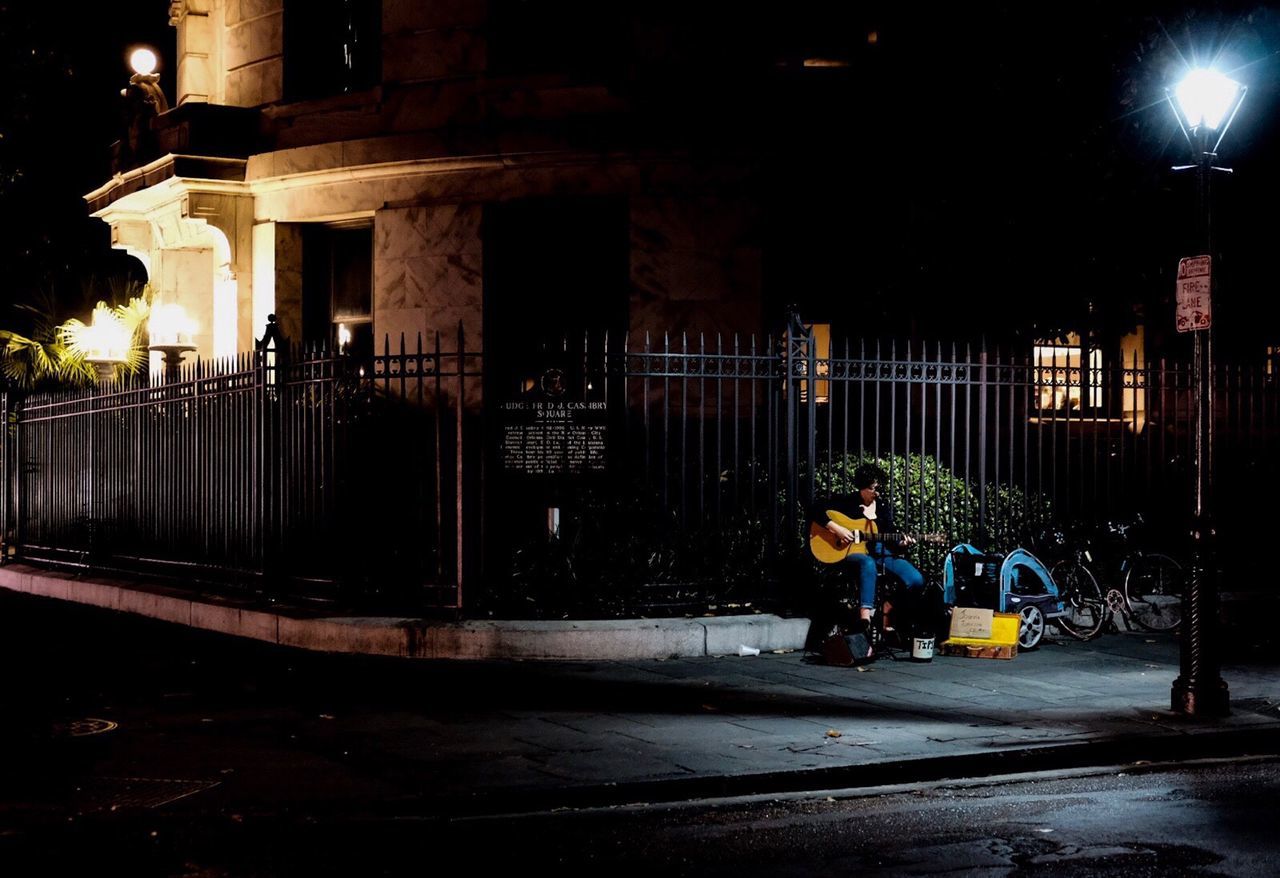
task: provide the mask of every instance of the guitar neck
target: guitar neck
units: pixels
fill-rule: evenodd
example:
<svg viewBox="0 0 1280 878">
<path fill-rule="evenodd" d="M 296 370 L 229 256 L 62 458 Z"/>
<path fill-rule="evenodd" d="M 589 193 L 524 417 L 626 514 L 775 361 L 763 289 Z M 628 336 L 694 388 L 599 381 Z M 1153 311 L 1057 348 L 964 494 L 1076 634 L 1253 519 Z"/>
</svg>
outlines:
<svg viewBox="0 0 1280 878">
<path fill-rule="evenodd" d="M 926 539 L 937 539 L 942 536 L 938 534 L 924 534 L 909 532 L 877 532 L 875 533 L 866 535 L 868 541 L 899 540 L 906 538 L 910 538 L 919 540 Z"/>
</svg>

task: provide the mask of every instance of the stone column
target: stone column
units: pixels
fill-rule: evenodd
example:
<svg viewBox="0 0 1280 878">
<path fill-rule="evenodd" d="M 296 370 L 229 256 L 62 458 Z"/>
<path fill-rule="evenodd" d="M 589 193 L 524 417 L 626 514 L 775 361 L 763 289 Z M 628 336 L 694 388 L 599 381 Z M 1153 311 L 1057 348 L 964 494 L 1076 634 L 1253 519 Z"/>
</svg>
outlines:
<svg viewBox="0 0 1280 878">
<path fill-rule="evenodd" d="M 177 30 L 177 105 L 190 101 L 218 103 L 223 102 L 220 71 L 221 58 L 220 39 L 222 12 L 222 0 L 171 0 L 169 11 L 169 22 Z"/>
<path fill-rule="evenodd" d="M 375 214 L 373 315 L 376 349 L 381 352 L 386 337 L 395 351 L 402 333 L 408 350 L 415 350 L 418 333 L 422 334 L 424 350 L 432 348 L 437 330 L 441 335 L 443 349 L 455 350 L 459 323 L 463 326 L 468 350 L 477 351 L 482 348 L 482 242 L 480 234 L 482 207 L 479 203 L 386 209 Z"/>
</svg>

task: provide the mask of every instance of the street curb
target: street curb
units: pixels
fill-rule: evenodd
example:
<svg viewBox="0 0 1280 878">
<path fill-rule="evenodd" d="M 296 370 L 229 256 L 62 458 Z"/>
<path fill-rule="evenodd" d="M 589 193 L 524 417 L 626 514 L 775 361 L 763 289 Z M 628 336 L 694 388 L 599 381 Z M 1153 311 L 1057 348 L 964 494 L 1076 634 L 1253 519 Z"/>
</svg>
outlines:
<svg viewBox="0 0 1280 878">
<path fill-rule="evenodd" d="M 465 797 L 452 796 L 446 801 L 421 801 L 421 810 L 404 816 L 452 821 L 542 813 L 558 810 L 673 805 L 697 801 L 869 789 L 889 786 L 993 778 L 1040 772 L 1119 766 L 1136 772 L 1154 764 L 1182 763 L 1210 758 L 1266 755 L 1280 757 L 1280 727 L 1271 725 L 1241 729 L 1191 729 L 1154 736 L 1140 735 L 1098 739 L 1054 745 L 1027 746 L 938 757 L 914 758 L 835 767 L 752 774 L 678 778 L 544 790 L 538 789 L 488 791 Z"/>
<path fill-rule="evenodd" d="M 0 565 L 0 589 L 103 608 L 243 638 L 313 651 L 411 658 L 467 660 L 519 659 L 532 660 L 635 660 L 738 655 L 742 647 L 763 651 L 803 649 L 810 620 L 766 614 L 682 619 L 594 620 L 539 621 L 535 620 L 485 620 L 445 622 L 408 617 L 342 616 L 312 617 L 239 606 L 209 598 L 199 599 L 177 590 L 105 578 L 90 578 L 24 565 Z"/>
</svg>

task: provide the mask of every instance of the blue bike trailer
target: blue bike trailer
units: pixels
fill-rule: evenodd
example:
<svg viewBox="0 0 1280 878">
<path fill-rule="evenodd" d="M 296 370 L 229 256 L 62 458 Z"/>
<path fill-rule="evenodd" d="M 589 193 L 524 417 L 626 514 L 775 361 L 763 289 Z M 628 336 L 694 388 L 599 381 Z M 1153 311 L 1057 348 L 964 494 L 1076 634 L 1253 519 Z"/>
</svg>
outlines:
<svg viewBox="0 0 1280 878">
<path fill-rule="evenodd" d="M 1058 590 L 1049 571 L 1042 562 L 1026 549 L 1018 548 L 1008 553 L 1003 562 L 1000 573 L 999 612 L 1018 612 L 1021 604 L 1030 601 L 1040 604 L 1046 617 L 1050 618 L 1063 614 Z"/>
</svg>

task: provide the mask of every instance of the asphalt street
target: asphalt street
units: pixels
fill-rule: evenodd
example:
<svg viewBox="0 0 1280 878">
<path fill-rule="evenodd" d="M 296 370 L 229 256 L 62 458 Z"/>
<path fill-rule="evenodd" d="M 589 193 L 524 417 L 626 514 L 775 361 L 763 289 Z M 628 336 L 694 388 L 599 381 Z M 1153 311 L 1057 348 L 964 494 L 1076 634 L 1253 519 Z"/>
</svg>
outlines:
<svg viewBox="0 0 1280 878">
<path fill-rule="evenodd" d="M 1280 679 L 1266 626 L 1227 630 L 1224 675 L 1231 686 L 1233 715 L 1220 721 L 1192 721 L 1168 711 L 1169 689 L 1178 667 L 1177 639 L 1136 633 L 1108 635 L 1086 644 L 1057 639 L 1007 662 L 942 657 L 927 665 L 884 659 L 863 670 L 822 666 L 801 653 L 635 662 L 456 662 L 353 657 L 302 652 L 54 601 L 0 594 L 0 655 L 5 659 L 4 791 L 0 798 L 0 862 L 25 863 L 36 852 L 59 851 L 67 866 L 111 863 L 135 874 L 210 874 L 217 850 L 236 851 L 250 874 L 289 874 L 301 848 L 323 850 L 311 836 L 321 830 L 402 851 L 399 832 L 406 826 L 444 846 L 472 821 L 521 822 L 520 814 L 582 813 L 660 803 L 724 801 L 985 775 L 1280 752 Z"/>
</svg>

